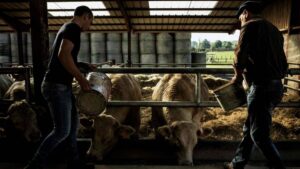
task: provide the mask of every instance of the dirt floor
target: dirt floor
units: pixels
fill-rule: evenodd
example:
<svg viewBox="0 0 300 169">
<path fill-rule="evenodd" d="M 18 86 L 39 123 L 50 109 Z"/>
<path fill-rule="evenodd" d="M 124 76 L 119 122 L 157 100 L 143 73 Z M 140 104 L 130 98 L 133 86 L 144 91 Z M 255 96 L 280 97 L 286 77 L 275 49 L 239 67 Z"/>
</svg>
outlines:
<svg viewBox="0 0 300 169">
<path fill-rule="evenodd" d="M 194 166 L 169 166 L 163 165 L 165 166 L 155 165 L 95 165 L 95 169 L 222 169 L 222 164 L 220 163 L 214 163 L 210 164 L 206 164 Z M 21 168 L 25 165 L 21 164 L 4 163 L 0 163 L 0 168 L 3 169 L 23 169 Z M 53 164 L 51 165 L 44 169 L 65 169 L 67 165 L 63 164 Z M 267 169 L 267 167 L 258 165 L 248 165 L 244 168 L 247 169 Z M 294 169 L 300 169 L 300 167 L 287 167 L 287 169 L 293 168 Z"/>
</svg>

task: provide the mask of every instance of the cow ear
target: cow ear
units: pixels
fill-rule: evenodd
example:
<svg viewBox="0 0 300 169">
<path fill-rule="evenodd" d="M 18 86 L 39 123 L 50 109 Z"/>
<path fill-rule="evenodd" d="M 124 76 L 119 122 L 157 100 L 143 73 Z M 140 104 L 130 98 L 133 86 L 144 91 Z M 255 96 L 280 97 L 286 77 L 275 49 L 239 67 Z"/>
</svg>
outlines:
<svg viewBox="0 0 300 169">
<path fill-rule="evenodd" d="M 196 132 L 198 137 L 202 136 L 204 132 L 202 126 L 201 125 L 197 125 L 196 123 Z"/>
<path fill-rule="evenodd" d="M 170 139 L 170 138 L 172 134 L 171 128 L 167 125 L 163 125 L 165 126 L 162 126 L 158 128 L 158 133 L 166 139 Z"/>
<path fill-rule="evenodd" d="M 213 128 L 203 128 L 203 132 L 201 133 L 201 137 L 204 138 L 206 138 L 212 135 L 214 132 Z"/>
<path fill-rule="evenodd" d="M 129 139 L 131 135 L 133 135 L 136 131 L 133 127 L 126 125 L 122 125 L 118 128 L 117 133 L 121 138 L 125 139 Z"/>
</svg>

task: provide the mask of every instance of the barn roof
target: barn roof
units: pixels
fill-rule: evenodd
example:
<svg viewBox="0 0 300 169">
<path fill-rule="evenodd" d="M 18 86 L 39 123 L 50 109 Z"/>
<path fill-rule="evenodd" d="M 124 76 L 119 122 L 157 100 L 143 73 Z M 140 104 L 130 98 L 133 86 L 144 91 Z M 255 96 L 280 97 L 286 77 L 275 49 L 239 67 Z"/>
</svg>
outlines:
<svg viewBox="0 0 300 169">
<path fill-rule="evenodd" d="M 240 4 L 244 2 L 244 0 L 221 0 L 217 1 L 201 0 L 195 0 L 191 1 L 183 0 L 164 0 L 163 6 L 153 5 L 159 1 L 157 0 L 104 0 L 96 2 L 103 4 L 104 7 L 96 7 L 92 10 L 98 14 L 95 18 L 89 31 L 113 32 L 111 31 L 125 32 L 129 30 L 136 32 L 163 32 L 161 31 L 174 32 L 184 31 L 191 32 L 231 32 L 238 28 L 238 21 L 235 17 L 235 14 Z M 6 32 L 15 31 L 14 27 L 22 28 L 25 31 L 29 31 L 30 25 L 30 17 L 29 0 L 1 0 L 0 5 L 0 32 Z M 57 16 L 54 14 L 63 11 L 68 14 L 72 13 L 75 10 L 64 7 L 60 8 L 50 8 L 51 5 L 48 4 L 48 27 L 49 31 L 57 31 L 61 25 L 71 19 L 72 16 Z M 84 2 L 86 3 L 94 0 L 47 0 L 48 3 L 73 2 Z M 177 2 L 177 5 L 172 5 L 173 2 Z M 106 13 L 106 15 L 101 15 L 102 13 Z M 210 3 L 214 4 L 212 7 Z"/>
</svg>

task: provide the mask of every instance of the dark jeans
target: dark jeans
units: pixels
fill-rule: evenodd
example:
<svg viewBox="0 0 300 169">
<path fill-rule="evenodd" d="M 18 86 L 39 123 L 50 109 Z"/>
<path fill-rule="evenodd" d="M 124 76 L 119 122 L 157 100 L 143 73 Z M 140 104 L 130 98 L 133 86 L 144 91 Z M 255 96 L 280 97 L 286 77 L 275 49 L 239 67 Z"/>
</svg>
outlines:
<svg viewBox="0 0 300 169">
<path fill-rule="evenodd" d="M 44 97 L 47 102 L 50 111 L 54 126 L 52 131 L 49 134 L 43 141 L 39 147 L 34 157 L 33 161 L 39 161 L 43 166 L 46 159 L 50 152 L 56 147 L 63 141 L 67 139 L 68 142 L 67 145 L 70 145 L 71 156 L 69 160 L 76 160 L 78 159 L 77 138 L 77 129 L 79 121 L 78 118 L 78 114 L 75 107 L 75 99 L 72 93 L 72 87 L 66 85 L 54 83 L 46 82 L 42 82 L 42 93 Z"/>
<path fill-rule="evenodd" d="M 248 115 L 243 128 L 243 138 L 236 152 L 235 156 L 232 161 L 234 168 L 240 169 L 244 168 L 250 157 L 253 145 L 255 145 L 264 155 L 268 161 L 269 165 L 276 169 L 285 169 L 279 153 L 277 149 L 270 138 L 270 131 L 272 124 L 272 112 L 276 105 L 281 101 L 283 94 L 283 86 L 280 80 L 273 80 L 268 82 L 262 83 L 253 83 L 250 88 L 247 98 L 248 106 Z"/>
</svg>

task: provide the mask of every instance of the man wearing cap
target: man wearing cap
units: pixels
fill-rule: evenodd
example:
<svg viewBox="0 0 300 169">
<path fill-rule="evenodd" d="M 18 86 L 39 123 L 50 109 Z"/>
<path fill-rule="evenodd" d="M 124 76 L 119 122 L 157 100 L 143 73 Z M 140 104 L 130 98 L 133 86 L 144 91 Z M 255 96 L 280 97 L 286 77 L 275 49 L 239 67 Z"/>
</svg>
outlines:
<svg viewBox="0 0 300 169">
<path fill-rule="evenodd" d="M 287 72 L 287 62 L 283 47 L 283 36 L 276 27 L 269 22 L 259 16 L 263 6 L 258 1 L 247 1 L 240 6 L 237 15 L 241 23 L 241 30 L 239 39 L 235 54 L 234 65 L 235 75 L 231 81 L 235 83 L 241 83 L 243 79 L 243 73 L 250 87 L 247 95 L 248 115 L 243 128 L 243 138 L 238 148 L 232 161 L 224 163 L 224 169 L 243 169 L 249 160 L 253 145 L 260 149 L 266 158 L 270 167 L 270 168 L 281 169 L 285 168 L 281 159 L 280 154 L 270 138 L 270 129 L 272 125 L 272 112 L 275 106 L 281 101 L 283 94 L 283 86 L 281 80 Z"/>
</svg>

